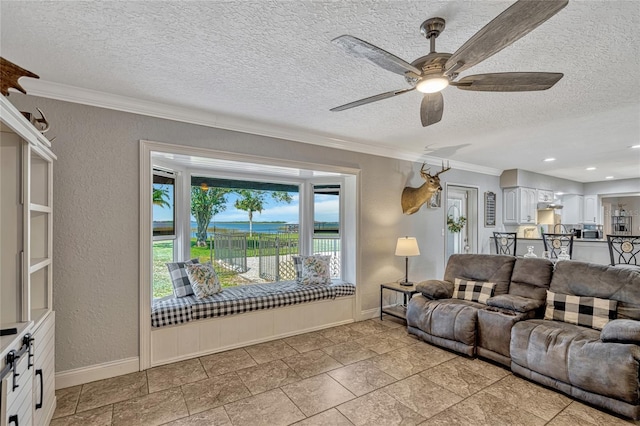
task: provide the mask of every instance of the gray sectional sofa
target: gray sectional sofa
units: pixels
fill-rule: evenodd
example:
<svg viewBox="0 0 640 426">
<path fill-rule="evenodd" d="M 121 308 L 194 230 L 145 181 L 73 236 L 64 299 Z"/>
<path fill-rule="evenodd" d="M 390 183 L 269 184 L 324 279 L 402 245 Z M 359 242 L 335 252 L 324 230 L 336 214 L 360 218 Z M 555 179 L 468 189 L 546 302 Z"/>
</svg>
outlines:
<svg viewBox="0 0 640 426">
<path fill-rule="evenodd" d="M 555 265 L 546 259 L 530 259 L 501 255 L 482 255 L 464 254 L 450 256 L 443 280 L 430 280 L 417 284 L 419 293 L 409 302 L 407 310 L 408 331 L 428 342 L 471 356 L 481 356 L 510 367 L 514 373 L 592 404 L 635 419 L 640 418 L 640 271 L 566 260 Z M 481 283 L 495 283 L 492 293 L 480 303 L 462 297 L 476 299 L 481 292 L 460 292 L 469 282 L 478 290 Z"/>
</svg>

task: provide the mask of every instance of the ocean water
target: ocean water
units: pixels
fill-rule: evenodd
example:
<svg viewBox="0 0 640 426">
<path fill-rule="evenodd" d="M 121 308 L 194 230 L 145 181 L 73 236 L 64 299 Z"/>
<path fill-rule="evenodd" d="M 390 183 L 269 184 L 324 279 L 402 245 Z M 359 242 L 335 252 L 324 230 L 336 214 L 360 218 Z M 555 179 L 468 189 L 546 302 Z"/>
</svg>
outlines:
<svg viewBox="0 0 640 426">
<path fill-rule="evenodd" d="M 279 222 L 254 222 L 252 229 L 254 233 L 270 233 L 286 231 L 297 232 L 298 228 L 298 224 Z M 243 232 L 249 233 L 249 222 L 211 222 L 209 225 L 208 232 L 230 231 Z M 334 229 L 338 227 L 338 222 L 324 222 L 316 225 L 318 229 Z M 167 222 L 153 222 L 154 229 L 159 229 L 167 225 Z M 196 222 L 192 221 L 191 223 L 192 237 L 195 237 L 197 226 Z"/>
</svg>

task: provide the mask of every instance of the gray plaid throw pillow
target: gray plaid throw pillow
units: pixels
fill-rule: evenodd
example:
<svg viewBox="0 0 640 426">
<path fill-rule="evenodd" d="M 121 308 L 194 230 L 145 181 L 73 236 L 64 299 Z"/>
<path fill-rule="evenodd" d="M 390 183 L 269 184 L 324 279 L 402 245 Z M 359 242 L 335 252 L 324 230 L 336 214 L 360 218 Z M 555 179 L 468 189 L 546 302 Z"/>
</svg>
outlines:
<svg viewBox="0 0 640 426">
<path fill-rule="evenodd" d="M 185 264 L 190 264 L 199 263 L 199 259 L 195 258 L 184 262 L 178 262 L 166 263 L 171 279 L 174 290 L 174 295 L 177 297 L 185 297 L 194 294 L 193 290 L 185 269 Z"/>
<path fill-rule="evenodd" d="M 473 281 L 455 278 L 454 283 L 454 289 L 453 298 L 477 302 L 483 304 L 487 304 L 487 300 L 492 297 L 496 284 L 497 283 Z"/>
<path fill-rule="evenodd" d="M 547 291 L 546 308 L 544 318 L 546 320 L 556 320 L 601 330 L 608 322 L 616 318 L 617 301 L 613 300 L 562 294 Z"/>
</svg>

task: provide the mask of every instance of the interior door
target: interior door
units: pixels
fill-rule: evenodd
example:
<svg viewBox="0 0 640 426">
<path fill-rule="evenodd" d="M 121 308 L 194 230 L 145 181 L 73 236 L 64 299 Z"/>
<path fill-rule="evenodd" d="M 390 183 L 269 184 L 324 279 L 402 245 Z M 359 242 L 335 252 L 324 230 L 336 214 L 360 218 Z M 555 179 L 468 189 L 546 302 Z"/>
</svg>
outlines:
<svg viewBox="0 0 640 426">
<path fill-rule="evenodd" d="M 446 262 L 452 254 L 473 253 L 477 253 L 477 235 L 478 223 L 477 204 L 477 188 L 459 186 L 455 185 L 447 185 L 447 208 L 445 220 L 445 227 L 446 237 L 445 246 Z M 447 218 L 451 218 L 455 221 L 459 221 L 461 216 L 465 218 L 466 222 L 460 232 L 452 232 L 446 224 Z"/>
</svg>

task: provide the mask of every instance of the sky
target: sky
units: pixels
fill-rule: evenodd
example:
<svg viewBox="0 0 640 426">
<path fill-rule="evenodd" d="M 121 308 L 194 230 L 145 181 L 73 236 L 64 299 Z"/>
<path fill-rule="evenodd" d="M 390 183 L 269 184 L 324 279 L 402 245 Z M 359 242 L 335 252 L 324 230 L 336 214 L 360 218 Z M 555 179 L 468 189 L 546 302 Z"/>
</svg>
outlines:
<svg viewBox="0 0 640 426">
<path fill-rule="evenodd" d="M 265 208 L 261 213 L 254 213 L 253 222 L 270 221 L 280 221 L 288 223 L 298 223 L 299 205 L 298 193 L 289 193 L 293 199 L 290 204 L 279 202 L 275 202 L 270 196 L 266 197 Z M 339 204 L 336 196 L 316 195 L 315 216 L 315 221 L 334 222 L 338 222 L 338 214 Z M 236 194 L 232 193 L 227 195 L 227 206 L 226 210 L 220 213 L 213 218 L 216 222 L 227 222 L 248 221 L 248 212 L 239 210 L 234 207 L 235 200 L 240 197 Z M 159 220 L 164 221 L 173 219 L 171 209 L 153 205 L 153 214 L 154 220 Z M 169 193 L 169 203 L 173 204 L 173 192 Z M 191 215 L 191 221 L 195 220 Z"/>
</svg>

